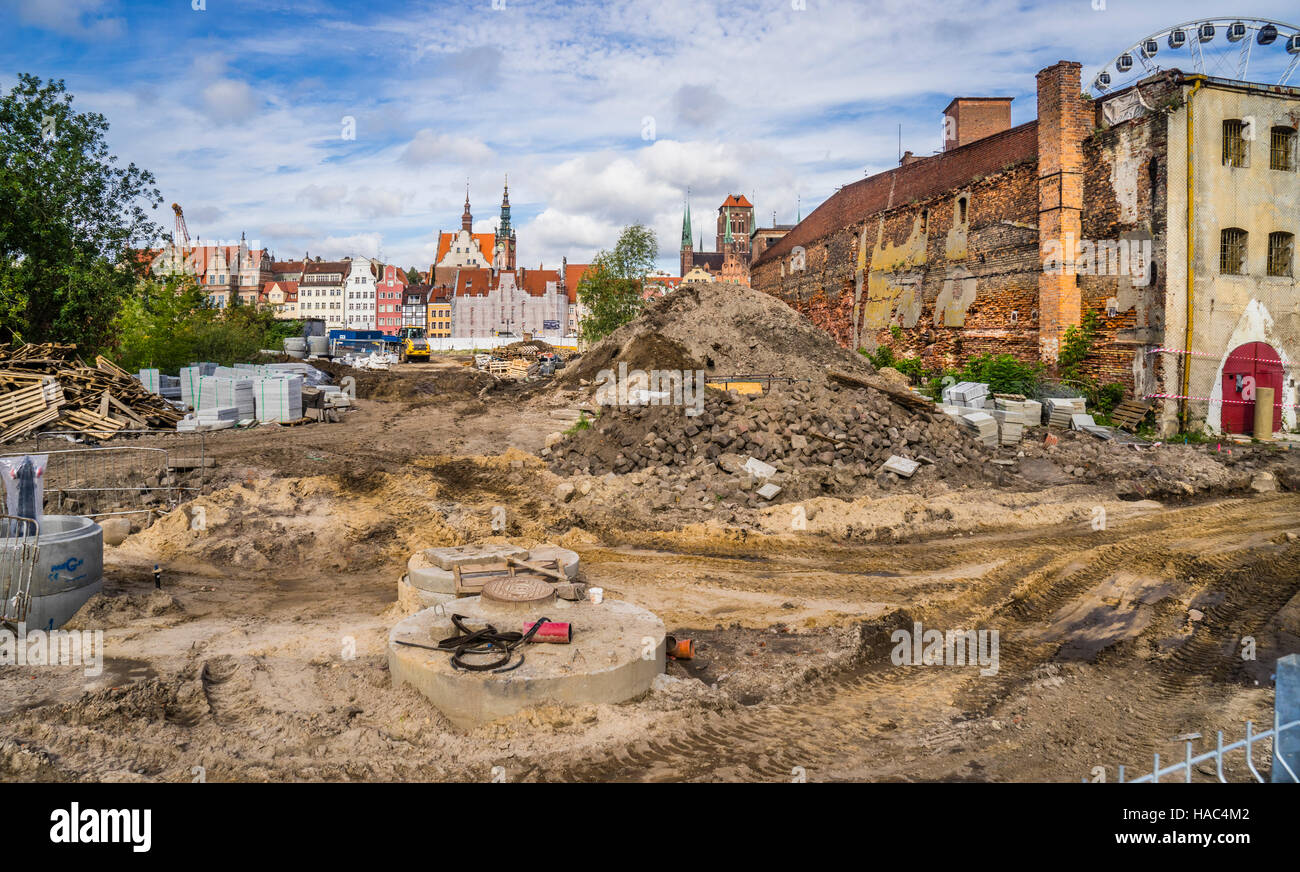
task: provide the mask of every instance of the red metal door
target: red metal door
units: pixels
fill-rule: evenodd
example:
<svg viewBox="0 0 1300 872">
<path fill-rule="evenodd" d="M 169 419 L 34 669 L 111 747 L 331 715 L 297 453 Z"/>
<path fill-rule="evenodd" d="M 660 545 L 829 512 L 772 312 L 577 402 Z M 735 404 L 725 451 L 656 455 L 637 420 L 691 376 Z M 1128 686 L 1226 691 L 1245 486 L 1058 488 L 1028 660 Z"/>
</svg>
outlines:
<svg viewBox="0 0 1300 872">
<path fill-rule="evenodd" d="M 1251 342 L 1238 347 L 1231 352 L 1224 366 L 1222 388 L 1223 401 L 1221 420 L 1223 431 L 1231 433 L 1253 433 L 1254 391 L 1260 387 L 1270 387 L 1274 389 L 1273 428 L 1275 432 L 1281 428 L 1283 367 L 1279 356 L 1271 346 L 1262 342 Z"/>
</svg>

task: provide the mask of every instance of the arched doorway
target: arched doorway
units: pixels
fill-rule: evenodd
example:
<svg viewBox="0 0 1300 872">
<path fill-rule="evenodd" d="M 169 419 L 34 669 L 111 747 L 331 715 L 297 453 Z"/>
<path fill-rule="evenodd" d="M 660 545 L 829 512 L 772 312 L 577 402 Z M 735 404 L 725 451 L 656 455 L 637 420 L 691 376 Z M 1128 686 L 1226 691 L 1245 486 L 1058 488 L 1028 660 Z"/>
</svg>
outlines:
<svg viewBox="0 0 1300 872">
<path fill-rule="evenodd" d="M 1283 369 L 1279 355 L 1269 344 L 1261 342 L 1251 342 L 1240 346 L 1232 351 L 1224 365 L 1222 385 L 1223 406 L 1221 415 L 1222 429 L 1228 433 L 1253 433 L 1254 412 L 1252 388 L 1269 387 L 1274 389 L 1273 431 L 1281 430 Z"/>
</svg>

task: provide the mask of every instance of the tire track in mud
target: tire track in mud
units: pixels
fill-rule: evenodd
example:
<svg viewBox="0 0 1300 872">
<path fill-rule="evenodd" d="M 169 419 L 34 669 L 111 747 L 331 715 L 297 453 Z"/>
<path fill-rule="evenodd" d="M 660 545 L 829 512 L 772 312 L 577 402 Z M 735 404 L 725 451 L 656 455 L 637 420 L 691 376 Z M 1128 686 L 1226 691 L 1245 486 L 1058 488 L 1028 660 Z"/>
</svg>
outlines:
<svg viewBox="0 0 1300 872">
<path fill-rule="evenodd" d="M 1193 580 L 1197 588 L 1223 595 L 1218 604 L 1206 608 L 1202 626 L 1169 656 L 1149 663 L 1152 685 L 1135 713 L 1106 738 L 1120 756 L 1140 755 L 1169 735 L 1196 696 L 1205 697 L 1208 683 L 1231 681 L 1236 671 L 1222 651 L 1233 635 L 1260 629 L 1300 588 L 1300 548 L 1272 546 L 1215 551 L 1216 544 L 1240 536 L 1279 533 L 1296 526 L 1297 499 L 1291 496 L 1270 499 L 1236 500 L 1171 509 L 1128 521 L 1120 528 L 1073 536 L 1054 533 L 1013 538 L 1014 559 L 989 573 L 971 593 L 934 611 L 920 610 L 907 615 L 933 626 L 975 626 L 995 620 L 1004 640 L 1040 631 L 1057 612 L 1120 570 Z M 743 708 L 667 718 L 663 736 L 643 739 L 615 751 L 564 761 L 540 761 L 522 773 L 522 780 L 790 780 L 801 766 L 813 780 L 851 772 L 897 778 L 935 763 L 921 758 L 962 742 L 964 722 L 987 714 L 1030 681 L 1036 667 L 1054 660 L 1059 642 L 1004 646 L 998 677 L 992 682 L 975 680 L 978 673 L 952 669 L 896 668 L 889 663 L 887 647 L 871 653 L 862 665 L 796 691 L 786 699 Z M 932 543 L 863 549 L 859 560 L 938 573 L 946 566 L 976 564 L 989 550 L 988 536 L 949 542 L 946 549 Z M 1132 639 L 1103 650 L 1097 661 L 1122 661 L 1134 658 Z M 1045 777 L 1073 779 L 1073 771 L 1047 772 Z M 1008 541 L 997 546 L 1005 558 Z"/>
</svg>

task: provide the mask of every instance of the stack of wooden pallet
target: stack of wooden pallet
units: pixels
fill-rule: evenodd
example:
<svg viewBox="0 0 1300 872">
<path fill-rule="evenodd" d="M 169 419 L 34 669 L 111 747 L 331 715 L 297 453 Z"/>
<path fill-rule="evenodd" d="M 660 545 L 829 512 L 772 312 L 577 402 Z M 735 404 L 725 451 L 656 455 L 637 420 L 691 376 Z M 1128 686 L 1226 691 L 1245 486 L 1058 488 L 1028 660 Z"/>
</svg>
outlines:
<svg viewBox="0 0 1300 872">
<path fill-rule="evenodd" d="M 0 444 L 24 438 L 44 429 L 75 431 L 98 440 L 107 440 L 123 429 L 173 429 L 183 414 L 165 400 L 149 391 L 129 373 L 100 355 L 92 367 L 75 356 L 75 345 L 28 344 L 14 349 L 0 348 Z"/>
</svg>

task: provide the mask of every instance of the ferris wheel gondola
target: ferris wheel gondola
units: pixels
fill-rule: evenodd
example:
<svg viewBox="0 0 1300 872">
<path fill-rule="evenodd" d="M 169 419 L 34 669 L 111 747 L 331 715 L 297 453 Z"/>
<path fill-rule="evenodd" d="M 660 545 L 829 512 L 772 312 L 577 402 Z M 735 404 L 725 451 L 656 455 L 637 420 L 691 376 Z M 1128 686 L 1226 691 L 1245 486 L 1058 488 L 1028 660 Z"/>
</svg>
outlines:
<svg viewBox="0 0 1300 872">
<path fill-rule="evenodd" d="M 1092 81 L 1092 90 L 1099 95 L 1131 84 L 1138 79 L 1162 70 L 1176 67 L 1197 74 L 1286 86 L 1294 76 L 1300 64 L 1300 27 L 1269 19 L 1212 18 L 1186 22 L 1154 33 L 1134 43 L 1097 71 Z"/>
</svg>

